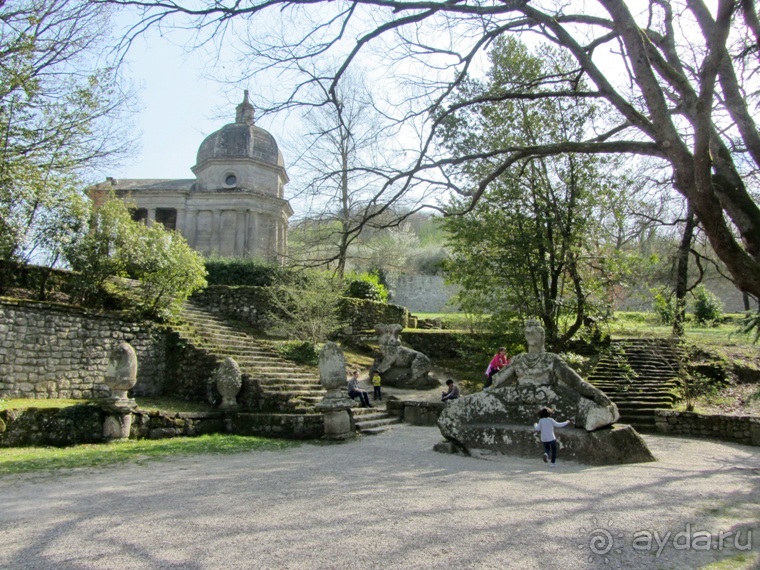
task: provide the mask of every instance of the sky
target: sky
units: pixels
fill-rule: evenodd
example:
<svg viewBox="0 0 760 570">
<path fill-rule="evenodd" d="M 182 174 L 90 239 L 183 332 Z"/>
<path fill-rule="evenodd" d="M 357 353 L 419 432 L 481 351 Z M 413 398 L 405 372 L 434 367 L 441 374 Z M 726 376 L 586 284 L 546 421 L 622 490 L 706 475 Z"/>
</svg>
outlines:
<svg viewBox="0 0 760 570">
<path fill-rule="evenodd" d="M 242 100 L 244 86 L 229 86 L 208 76 L 214 73 L 209 54 L 194 52 L 191 57 L 180 44 L 181 36 L 177 32 L 166 38 L 153 32 L 134 43 L 127 55 L 126 75 L 136 85 L 139 111 L 133 118 L 134 127 L 139 145 L 133 158 L 125 160 L 122 166 L 105 175 L 119 178 L 195 178 L 190 168 L 195 164 L 197 150 L 204 138 L 224 125 L 234 121 L 236 105 Z M 266 121 L 256 122 L 280 140 L 280 134 Z"/>
</svg>

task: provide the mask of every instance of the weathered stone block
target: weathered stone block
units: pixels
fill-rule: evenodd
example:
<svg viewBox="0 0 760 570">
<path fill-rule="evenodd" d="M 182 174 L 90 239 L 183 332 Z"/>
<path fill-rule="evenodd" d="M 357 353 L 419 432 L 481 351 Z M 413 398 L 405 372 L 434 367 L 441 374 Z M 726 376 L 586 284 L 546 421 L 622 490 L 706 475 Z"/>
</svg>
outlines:
<svg viewBox="0 0 760 570">
<path fill-rule="evenodd" d="M 418 426 L 435 426 L 441 413 L 445 409 L 446 404 L 442 402 L 406 402 L 404 406 L 404 413 L 403 418 L 405 423 Z"/>
</svg>

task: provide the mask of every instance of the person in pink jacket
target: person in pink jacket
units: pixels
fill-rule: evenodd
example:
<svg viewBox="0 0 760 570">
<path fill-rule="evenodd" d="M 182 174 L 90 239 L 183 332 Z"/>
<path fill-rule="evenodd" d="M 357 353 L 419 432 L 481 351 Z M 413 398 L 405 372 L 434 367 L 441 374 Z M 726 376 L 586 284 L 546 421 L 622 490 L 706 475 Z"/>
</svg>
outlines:
<svg viewBox="0 0 760 570">
<path fill-rule="evenodd" d="M 484 387 L 485 388 L 489 387 L 492 383 L 492 379 L 495 374 L 504 367 L 508 365 L 510 361 L 507 355 L 505 347 L 500 347 L 490 362 L 486 371 L 487 378 Z"/>
</svg>

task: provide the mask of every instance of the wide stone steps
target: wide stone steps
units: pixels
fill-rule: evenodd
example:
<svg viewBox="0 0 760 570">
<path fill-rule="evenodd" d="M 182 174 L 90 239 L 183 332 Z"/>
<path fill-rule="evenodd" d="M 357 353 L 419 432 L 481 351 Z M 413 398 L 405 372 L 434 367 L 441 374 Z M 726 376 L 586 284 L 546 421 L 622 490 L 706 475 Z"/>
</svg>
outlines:
<svg viewBox="0 0 760 570">
<path fill-rule="evenodd" d="M 263 344 L 257 339 L 249 335 L 244 328 L 187 302 L 183 311 L 184 326 L 177 327 L 180 335 L 202 348 L 221 358 L 229 356 L 237 362 L 243 372 L 256 381 L 261 388 L 261 403 L 263 409 L 274 409 L 287 413 L 315 413 L 314 405 L 322 399 L 325 392 L 321 385 L 317 376 L 280 357 L 272 348 Z"/>
<path fill-rule="evenodd" d="M 402 424 L 402 420 L 396 416 L 388 414 L 384 407 L 374 407 L 372 408 L 353 408 L 354 420 L 357 432 L 366 435 L 376 435 L 386 431 L 397 425 Z"/>
<path fill-rule="evenodd" d="M 609 354 L 604 355 L 588 378 L 589 382 L 607 394 L 618 407 L 621 417 L 619 422 L 630 424 L 641 431 L 652 431 L 655 427 L 655 410 L 671 408 L 677 399 L 674 392 L 678 385 L 676 376 L 679 368 L 680 355 L 667 339 L 640 340 L 636 339 L 613 340 L 612 349 Z"/>
</svg>

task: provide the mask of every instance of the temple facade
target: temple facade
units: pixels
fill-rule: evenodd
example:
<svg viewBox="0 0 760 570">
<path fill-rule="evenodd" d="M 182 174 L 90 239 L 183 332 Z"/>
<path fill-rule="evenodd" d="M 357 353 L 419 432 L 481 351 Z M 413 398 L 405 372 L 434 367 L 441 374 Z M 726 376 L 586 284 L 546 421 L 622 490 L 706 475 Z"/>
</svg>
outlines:
<svg viewBox="0 0 760 570">
<path fill-rule="evenodd" d="M 207 256 L 250 257 L 283 264 L 287 251 L 288 221 L 293 212 L 289 203 L 284 197 L 284 187 L 288 181 L 283 159 L 273 135 L 254 125 L 254 110 L 245 91 L 243 102 L 237 106 L 235 121 L 208 136 L 200 145 L 195 165 L 192 169 L 196 179 L 169 180 L 163 179 L 108 179 L 95 188 L 103 190 L 112 189 L 118 197 L 126 200 L 134 207 L 133 218 L 148 224 L 161 223 L 168 229 L 178 231 L 195 250 Z"/>
</svg>

